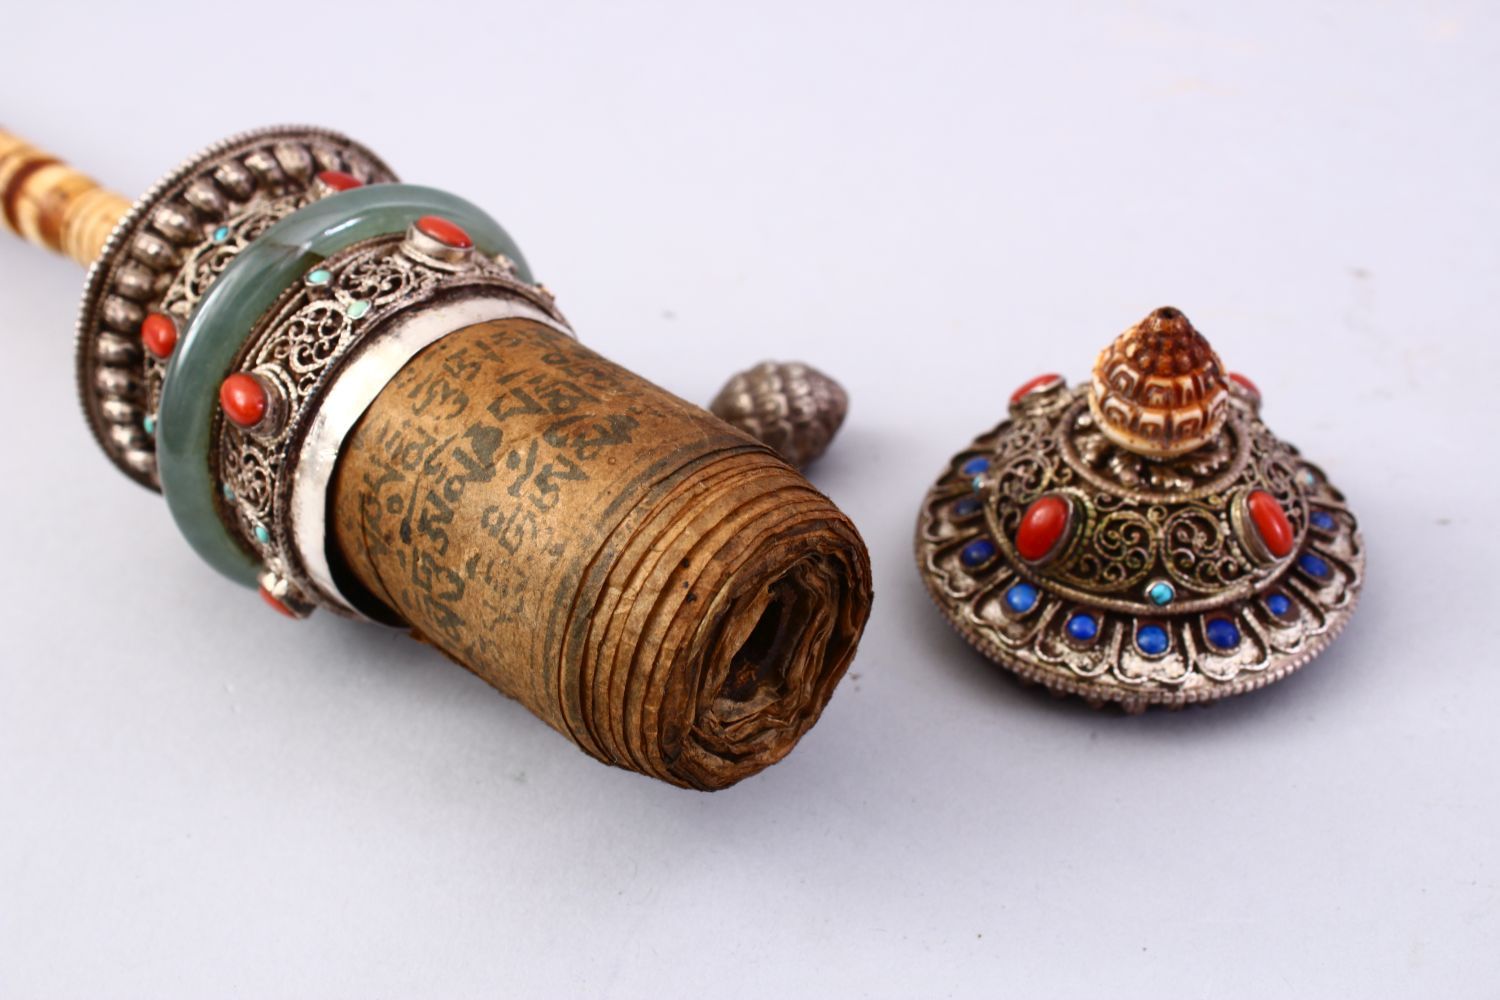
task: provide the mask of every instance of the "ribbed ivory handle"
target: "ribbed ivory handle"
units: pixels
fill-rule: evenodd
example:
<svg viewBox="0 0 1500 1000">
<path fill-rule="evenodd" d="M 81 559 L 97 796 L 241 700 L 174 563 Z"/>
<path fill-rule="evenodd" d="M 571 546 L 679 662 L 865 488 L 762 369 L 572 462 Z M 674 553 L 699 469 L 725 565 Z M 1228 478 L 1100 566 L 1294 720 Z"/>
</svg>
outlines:
<svg viewBox="0 0 1500 1000">
<path fill-rule="evenodd" d="M 65 255 L 87 268 L 98 257 L 114 227 L 130 208 L 130 200 L 105 188 L 50 154 L 0 128 L 0 217 L 4 226 L 34 244 Z"/>
</svg>

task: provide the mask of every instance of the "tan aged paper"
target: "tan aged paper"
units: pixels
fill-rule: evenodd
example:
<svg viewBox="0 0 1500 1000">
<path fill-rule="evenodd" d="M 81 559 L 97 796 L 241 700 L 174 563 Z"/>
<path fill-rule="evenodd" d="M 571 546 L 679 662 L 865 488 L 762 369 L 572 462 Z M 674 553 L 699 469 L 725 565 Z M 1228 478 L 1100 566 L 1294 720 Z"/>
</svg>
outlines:
<svg viewBox="0 0 1500 1000">
<path fill-rule="evenodd" d="M 680 785 L 708 790 L 725 787 L 781 759 L 816 720 L 853 655 L 872 599 L 868 552 L 851 522 L 834 505 L 762 444 L 541 323 L 507 318 L 458 330 L 422 352 L 400 372 L 363 416 L 340 458 L 332 500 L 335 544 L 352 579 L 407 622 L 417 635 L 524 705 L 596 758 Z"/>
</svg>

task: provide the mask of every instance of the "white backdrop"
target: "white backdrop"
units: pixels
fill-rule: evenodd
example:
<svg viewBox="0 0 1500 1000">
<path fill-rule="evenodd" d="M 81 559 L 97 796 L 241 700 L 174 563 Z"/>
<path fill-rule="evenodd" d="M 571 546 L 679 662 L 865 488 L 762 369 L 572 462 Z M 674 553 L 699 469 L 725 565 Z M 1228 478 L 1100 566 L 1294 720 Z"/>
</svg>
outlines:
<svg viewBox="0 0 1500 1000">
<path fill-rule="evenodd" d="M 0 698 L 0 994 L 6 997 L 363 997 L 1494 996 L 1500 971 L 1500 751 L 1495 609 L 1497 280 L 1500 269 L 1500 16 L 1484 3 L 1003 5 L 973 4 L 90 4 L 8 1 L 1 16 L 0 113 L 8 126 L 130 193 L 221 134 L 285 120 L 323 122 L 371 144 L 407 179 L 449 188 L 491 209 L 517 238 L 588 344 L 690 399 L 707 400 L 731 371 L 769 356 L 809 360 L 845 382 L 853 401 L 847 429 L 812 476 L 861 526 L 874 557 L 878 600 L 861 653 L 821 722 L 784 764 L 716 796 L 684 792 L 599 765 L 479 681 L 402 637 L 323 616 L 294 625 L 194 560 L 157 499 L 113 472 L 93 446 L 73 399 L 70 336 L 82 273 L 13 240 L 0 241 L 6 425 Z M 1228 363 L 1261 384 L 1268 423 L 1326 468 L 1361 515 L 1371 557 L 1364 606 L 1335 648 L 1292 680 L 1220 707 L 1129 719 L 1022 690 L 970 651 L 929 606 L 908 551 L 917 502 L 949 454 L 999 418 L 1012 385 L 1042 370 L 1083 377 L 1095 351 L 1152 306 L 1183 307 Z"/>
</svg>

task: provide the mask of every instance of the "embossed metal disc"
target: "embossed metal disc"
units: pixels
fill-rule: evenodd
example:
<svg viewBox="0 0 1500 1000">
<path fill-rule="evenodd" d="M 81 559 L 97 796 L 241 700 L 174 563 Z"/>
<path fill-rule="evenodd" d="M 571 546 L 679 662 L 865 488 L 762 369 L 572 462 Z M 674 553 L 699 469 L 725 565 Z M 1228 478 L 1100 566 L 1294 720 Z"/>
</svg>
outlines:
<svg viewBox="0 0 1500 1000">
<path fill-rule="evenodd" d="M 1098 429 L 1087 386 L 1071 389 L 1058 376 L 1046 376 L 1018 389 L 1008 419 L 955 455 L 922 502 L 916 533 L 916 557 L 922 577 L 941 611 L 978 650 L 1024 679 L 1102 705 L 1114 703 L 1132 712 L 1154 705 L 1181 707 L 1254 690 L 1291 674 L 1323 649 L 1344 627 L 1354 608 L 1364 574 L 1364 551 L 1356 518 L 1324 474 L 1260 422 L 1258 394 L 1246 380 L 1235 381 L 1223 430 L 1206 446 L 1174 459 L 1152 460 L 1124 448 Z"/>
<path fill-rule="evenodd" d="M 279 126 L 238 134 L 207 148 L 158 181 L 119 223 L 88 275 L 77 328 L 76 363 L 80 401 L 93 433 L 110 459 L 133 480 L 157 490 L 155 451 L 148 418 L 164 363 L 142 348 L 140 324 L 172 294 L 171 313 L 184 320 L 207 283 L 247 241 L 241 240 L 214 247 L 214 235 L 225 221 L 268 199 L 282 199 L 309 189 L 324 171 L 339 171 L 362 183 L 396 180 L 394 173 L 372 151 L 335 131 L 305 126 Z M 190 275 L 178 274 L 190 259 L 202 264 Z"/>
</svg>

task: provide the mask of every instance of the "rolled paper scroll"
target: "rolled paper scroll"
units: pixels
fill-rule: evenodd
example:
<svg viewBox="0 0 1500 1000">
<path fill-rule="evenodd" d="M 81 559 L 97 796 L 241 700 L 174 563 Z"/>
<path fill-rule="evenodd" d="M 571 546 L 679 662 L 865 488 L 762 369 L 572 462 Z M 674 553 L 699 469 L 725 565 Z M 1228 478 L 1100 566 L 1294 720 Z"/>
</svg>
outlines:
<svg viewBox="0 0 1500 1000">
<path fill-rule="evenodd" d="M 721 789 L 781 759 L 816 720 L 853 655 L 872 599 L 868 555 L 851 521 L 765 446 L 538 321 L 504 318 L 451 333 L 410 361 L 364 413 L 338 462 L 332 497 L 332 528 L 345 568 L 370 596 L 391 609 L 423 639 L 524 705 L 597 759 L 684 786 Z"/>
</svg>

